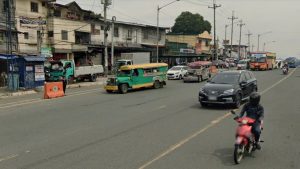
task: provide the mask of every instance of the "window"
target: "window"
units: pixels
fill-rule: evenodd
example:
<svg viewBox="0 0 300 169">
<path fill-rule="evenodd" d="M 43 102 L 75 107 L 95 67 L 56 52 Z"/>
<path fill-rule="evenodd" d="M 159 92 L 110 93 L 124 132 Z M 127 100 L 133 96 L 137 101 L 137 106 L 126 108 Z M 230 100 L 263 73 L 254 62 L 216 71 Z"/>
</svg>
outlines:
<svg viewBox="0 0 300 169">
<path fill-rule="evenodd" d="M 3 2 L 3 12 L 6 12 L 6 10 L 8 7 L 7 1 L 5 0 Z"/>
<path fill-rule="evenodd" d="M 0 32 L 0 41 L 3 41 L 4 39 L 4 33 L 2 32 Z"/>
<path fill-rule="evenodd" d="M 101 26 L 101 30 L 104 30 L 104 26 L 102 24 Z"/>
<path fill-rule="evenodd" d="M 134 69 L 133 72 L 133 76 L 139 76 L 139 74 L 138 69 Z"/>
<path fill-rule="evenodd" d="M 252 79 L 252 78 L 249 72 L 246 72 L 245 75 L 247 81 Z"/>
<path fill-rule="evenodd" d="M 127 39 L 132 39 L 132 30 L 130 29 L 128 29 Z"/>
<path fill-rule="evenodd" d="M 28 32 L 24 32 L 24 39 L 29 39 L 29 33 Z"/>
<path fill-rule="evenodd" d="M 42 2 L 42 6 L 45 7 L 46 6 L 46 2 Z"/>
<path fill-rule="evenodd" d="M 207 46 L 209 46 L 209 41 L 207 39 L 205 42 L 206 47 Z"/>
<path fill-rule="evenodd" d="M 198 43 L 202 45 L 202 40 L 198 40 Z"/>
<path fill-rule="evenodd" d="M 247 80 L 246 79 L 244 72 L 243 74 L 241 74 L 239 82 L 243 82 Z"/>
<path fill-rule="evenodd" d="M 41 32 L 39 31 L 37 31 L 37 38 L 40 39 L 41 37 Z"/>
<path fill-rule="evenodd" d="M 50 38 L 54 36 L 54 35 L 53 31 L 48 31 L 48 37 Z"/>
<path fill-rule="evenodd" d="M 114 37 L 119 37 L 119 28 L 117 27 L 115 28 L 114 29 Z"/>
<path fill-rule="evenodd" d="M 61 36 L 62 40 L 68 40 L 68 31 L 62 30 L 61 32 Z"/>
<path fill-rule="evenodd" d="M 148 36 L 149 34 L 147 30 L 144 30 L 143 33 L 143 39 L 148 39 Z"/>
<path fill-rule="evenodd" d="M 38 3 L 32 2 L 31 3 L 31 12 L 38 12 Z"/>
<path fill-rule="evenodd" d="M 55 9 L 54 12 L 54 16 L 57 17 L 61 17 L 61 10 L 59 10 Z"/>
</svg>

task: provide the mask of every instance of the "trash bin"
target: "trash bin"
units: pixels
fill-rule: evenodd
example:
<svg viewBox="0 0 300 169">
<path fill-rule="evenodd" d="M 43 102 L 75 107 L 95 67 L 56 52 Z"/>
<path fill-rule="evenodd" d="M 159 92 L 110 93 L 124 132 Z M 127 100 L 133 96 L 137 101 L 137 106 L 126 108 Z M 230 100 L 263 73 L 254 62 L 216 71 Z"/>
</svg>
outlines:
<svg viewBox="0 0 300 169">
<path fill-rule="evenodd" d="M 12 91 L 17 91 L 19 88 L 19 74 L 15 74 L 15 73 L 13 74 L 9 74 L 8 77 L 8 89 Z"/>
</svg>

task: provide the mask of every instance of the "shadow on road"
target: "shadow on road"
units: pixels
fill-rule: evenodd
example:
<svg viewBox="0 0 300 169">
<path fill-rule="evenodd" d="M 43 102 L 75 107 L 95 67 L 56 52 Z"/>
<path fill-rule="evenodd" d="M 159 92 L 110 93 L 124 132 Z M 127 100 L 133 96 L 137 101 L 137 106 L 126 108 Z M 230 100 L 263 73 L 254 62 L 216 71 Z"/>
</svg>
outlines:
<svg viewBox="0 0 300 169">
<path fill-rule="evenodd" d="M 223 165 L 228 166 L 235 166 L 235 164 L 233 158 L 233 147 L 231 148 L 225 148 L 216 150 L 213 154 L 215 157 L 219 158 Z"/>
</svg>

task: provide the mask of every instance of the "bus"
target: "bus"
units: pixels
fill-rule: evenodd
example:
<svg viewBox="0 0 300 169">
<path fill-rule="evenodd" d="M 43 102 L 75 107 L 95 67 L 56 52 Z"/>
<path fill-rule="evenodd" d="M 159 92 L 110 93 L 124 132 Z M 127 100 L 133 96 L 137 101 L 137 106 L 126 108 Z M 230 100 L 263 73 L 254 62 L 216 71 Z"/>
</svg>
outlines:
<svg viewBox="0 0 300 169">
<path fill-rule="evenodd" d="M 253 70 L 271 70 L 275 68 L 276 62 L 276 55 L 275 53 L 267 52 L 257 52 L 253 53 L 250 53 L 250 69 Z"/>
<path fill-rule="evenodd" d="M 107 92 L 111 93 L 116 91 L 122 94 L 124 94 L 128 92 L 128 90 L 138 89 L 143 88 L 150 88 L 152 87 L 156 89 L 161 88 L 166 84 L 168 65 L 164 63 L 149 63 L 147 64 L 142 64 L 130 65 L 122 66 L 115 77 L 112 77 L 108 78 L 106 86 L 104 87 Z"/>
</svg>

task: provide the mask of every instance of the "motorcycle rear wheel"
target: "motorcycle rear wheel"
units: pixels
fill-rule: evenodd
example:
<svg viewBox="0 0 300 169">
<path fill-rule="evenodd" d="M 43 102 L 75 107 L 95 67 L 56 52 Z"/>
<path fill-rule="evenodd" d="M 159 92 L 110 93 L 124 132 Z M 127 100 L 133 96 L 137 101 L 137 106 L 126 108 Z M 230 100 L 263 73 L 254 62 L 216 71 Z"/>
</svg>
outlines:
<svg viewBox="0 0 300 169">
<path fill-rule="evenodd" d="M 244 145 L 235 145 L 234 154 L 234 161 L 236 164 L 240 164 L 241 160 L 242 160 L 244 155 L 245 147 Z"/>
</svg>

